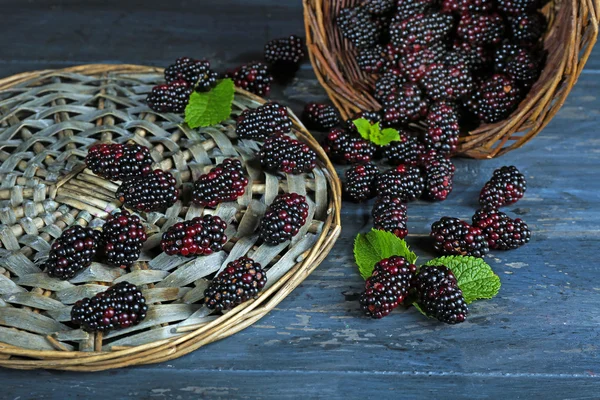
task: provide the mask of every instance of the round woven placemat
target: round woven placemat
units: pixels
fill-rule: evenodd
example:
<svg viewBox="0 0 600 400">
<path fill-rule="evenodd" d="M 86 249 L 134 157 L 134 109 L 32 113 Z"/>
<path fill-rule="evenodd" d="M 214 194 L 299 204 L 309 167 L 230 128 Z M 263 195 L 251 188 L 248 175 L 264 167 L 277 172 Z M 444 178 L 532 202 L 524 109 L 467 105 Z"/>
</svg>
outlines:
<svg viewBox="0 0 600 400">
<path fill-rule="evenodd" d="M 291 134 L 310 145 L 318 154 L 317 168 L 310 174 L 277 176 L 262 171 L 255 155 L 259 147 L 255 141 L 238 139 L 235 134 L 235 117 L 245 109 L 260 106 L 265 100 L 242 90 L 236 90 L 231 119 L 212 127 L 193 130 L 183 124 L 182 115 L 154 113 L 143 101 L 153 86 L 162 80 L 162 69 L 132 65 L 86 65 L 66 69 L 30 72 L 0 80 L 0 366 L 23 369 L 43 368 L 67 370 L 92 371 L 166 361 L 190 352 L 204 345 L 236 333 L 260 319 L 292 291 L 326 256 L 340 233 L 340 185 L 334 169 L 318 144 L 290 111 L 294 127 Z M 149 235 L 139 260 L 128 271 L 95 262 L 68 282 L 51 278 L 41 270 L 50 245 L 66 227 L 76 224 L 100 228 L 109 213 L 122 206 L 113 195 L 119 184 L 98 177 L 84 167 L 87 148 L 99 141 L 122 143 L 133 142 L 149 147 L 156 167 L 170 171 L 176 178 L 182 193 L 178 202 L 163 213 L 155 212 L 140 215 Z M 147 318 L 138 325 L 103 335 L 85 332 L 70 324 L 70 309 L 77 300 L 93 295 L 122 280 L 141 286 L 149 306 Z M 258 298 L 245 303 L 224 314 L 213 313 L 202 305 L 203 293 L 211 278 L 229 262 L 243 255 L 251 257 L 267 269 L 268 284 Z M 223 252 L 193 259 L 162 254 L 158 246 L 162 233 L 175 222 L 206 214 L 215 213 L 228 222 L 228 241 Z M 202 208 L 189 202 L 193 180 L 226 157 L 241 159 L 249 176 L 246 194 L 233 203 L 222 203 L 214 210 Z M 267 205 L 281 192 L 295 192 L 307 196 L 311 208 L 307 222 L 293 241 L 269 247 L 259 241 L 256 229 Z"/>
</svg>

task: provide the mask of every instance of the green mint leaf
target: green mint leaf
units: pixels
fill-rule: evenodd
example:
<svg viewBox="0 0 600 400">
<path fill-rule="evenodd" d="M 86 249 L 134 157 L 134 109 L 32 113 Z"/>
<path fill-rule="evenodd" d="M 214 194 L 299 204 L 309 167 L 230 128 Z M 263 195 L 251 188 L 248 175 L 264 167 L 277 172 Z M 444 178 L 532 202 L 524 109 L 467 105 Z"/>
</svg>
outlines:
<svg viewBox="0 0 600 400">
<path fill-rule="evenodd" d="M 393 141 L 397 141 L 401 139 L 399 133 L 396 129 L 390 128 L 386 128 L 382 130 L 372 131 L 370 137 L 370 141 L 380 146 L 385 146 Z"/>
<path fill-rule="evenodd" d="M 405 257 L 409 262 L 414 264 L 418 258 L 410 249 L 404 240 L 389 232 L 373 229 L 365 234 L 358 234 L 354 243 L 354 256 L 361 275 L 365 280 L 372 275 L 375 264 L 381 260 L 395 255 Z"/>
<path fill-rule="evenodd" d="M 366 140 L 369 140 L 371 127 L 371 123 L 366 119 L 365 118 L 361 118 L 352 121 L 354 125 L 357 129 L 362 138 Z"/>
<path fill-rule="evenodd" d="M 227 119 L 231 113 L 235 89 L 232 79 L 223 79 L 213 89 L 208 92 L 199 93 L 194 91 L 191 95 L 185 110 L 185 121 L 190 128 L 207 127 L 221 122 Z"/>
<path fill-rule="evenodd" d="M 466 302 L 470 303 L 475 300 L 480 299 L 490 299 L 497 295 L 501 286 L 500 279 L 486 262 L 480 258 L 468 256 L 445 256 L 428 261 L 425 265 L 443 265 L 449 268 L 453 272 L 457 279 L 458 286 L 462 291 Z"/>
</svg>

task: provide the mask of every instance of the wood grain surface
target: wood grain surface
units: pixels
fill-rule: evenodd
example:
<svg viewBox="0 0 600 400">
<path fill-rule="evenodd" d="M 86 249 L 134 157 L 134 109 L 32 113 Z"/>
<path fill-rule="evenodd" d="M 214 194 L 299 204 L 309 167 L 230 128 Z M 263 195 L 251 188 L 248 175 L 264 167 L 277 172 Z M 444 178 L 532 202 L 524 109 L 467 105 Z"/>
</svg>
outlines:
<svg viewBox="0 0 600 400">
<path fill-rule="evenodd" d="M 363 283 L 353 262 L 351 244 L 356 233 L 370 229 L 370 205 L 344 204 L 342 236 L 325 262 L 273 312 L 248 329 L 174 361 L 143 367 L 89 374 L 60 372 L 0 370 L 3 399 L 282 399 L 286 398 L 371 399 L 600 399 L 600 266 L 598 259 L 600 236 L 600 141 L 598 125 L 600 121 L 600 51 L 596 50 L 570 97 L 552 123 L 530 144 L 501 158 L 489 161 L 457 160 L 455 188 L 448 201 L 438 204 L 419 202 L 409 205 L 409 242 L 424 261 L 433 257 L 427 237 L 431 222 L 446 214 L 468 219 L 476 208 L 478 191 L 496 167 L 513 164 L 525 172 L 529 182 L 526 197 L 507 211 L 526 220 L 533 231 L 532 243 L 516 251 L 492 253 L 488 261 L 501 278 L 503 287 L 497 299 L 473 303 L 468 321 L 458 326 L 447 326 L 424 318 L 413 309 L 399 310 L 379 322 L 363 318 L 356 299 Z M 300 0 L 142 1 L 0 1 L 3 16 L 0 43 L 0 75 L 93 62 L 130 63 L 165 66 L 181 55 L 210 58 L 220 69 L 260 57 L 263 44 L 272 38 L 303 32 Z M 325 98 L 307 62 L 291 85 L 276 88 L 271 98 L 283 101 L 298 113 L 305 102 Z"/>
</svg>

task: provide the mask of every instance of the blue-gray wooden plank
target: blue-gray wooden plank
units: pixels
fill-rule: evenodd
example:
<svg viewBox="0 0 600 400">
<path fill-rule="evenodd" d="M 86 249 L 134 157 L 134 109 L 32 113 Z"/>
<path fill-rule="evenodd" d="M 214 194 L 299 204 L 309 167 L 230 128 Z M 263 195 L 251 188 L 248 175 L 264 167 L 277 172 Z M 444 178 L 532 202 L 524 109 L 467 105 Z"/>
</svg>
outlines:
<svg viewBox="0 0 600 400">
<path fill-rule="evenodd" d="M 379 322 L 362 317 L 355 297 L 363 285 L 352 259 L 351 243 L 356 233 L 370 229 L 369 205 L 344 204 L 342 236 L 325 262 L 273 312 L 248 329 L 181 358 L 162 364 L 87 374 L 66 372 L 0 370 L 4 399 L 118 398 L 167 399 L 397 398 L 416 399 L 464 398 L 469 399 L 600 399 L 598 343 L 600 320 L 600 268 L 597 263 L 600 217 L 600 139 L 596 131 L 600 118 L 600 51 L 595 51 L 577 86 L 558 115 L 533 142 L 499 159 L 486 161 L 458 160 L 455 189 L 448 201 L 438 204 L 416 203 L 409 206 L 410 244 L 425 260 L 433 256 L 426 237 L 430 223 L 445 214 L 468 219 L 477 205 L 477 191 L 496 166 L 515 164 L 526 173 L 530 184 L 525 198 L 507 211 L 522 216 L 534 230 L 531 244 L 512 252 L 496 252 L 488 259 L 504 284 L 497 299 L 474 303 L 467 323 L 450 327 L 425 319 L 413 310 L 399 310 Z M 303 31 L 300 1 L 162 1 L 153 0 L 129 2 L 101 1 L 26 2 L 3 0 L 0 76 L 36 69 L 60 67 L 78 63 L 103 62 L 167 65 L 176 57 L 186 55 L 211 58 L 221 68 L 258 57 L 265 40 Z M 284 89 L 277 88 L 272 96 L 299 111 L 306 101 L 325 99 L 308 63 L 304 64 L 297 79 Z"/>
</svg>

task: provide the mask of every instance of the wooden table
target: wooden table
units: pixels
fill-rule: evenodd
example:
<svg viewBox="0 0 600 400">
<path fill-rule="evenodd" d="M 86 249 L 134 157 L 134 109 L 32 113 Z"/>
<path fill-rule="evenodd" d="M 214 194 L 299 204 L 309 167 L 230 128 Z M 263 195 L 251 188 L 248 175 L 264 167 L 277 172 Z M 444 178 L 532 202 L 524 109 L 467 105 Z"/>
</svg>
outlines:
<svg viewBox="0 0 600 400">
<path fill-rule="evenodd" d="M 346 204 L 343 210 L 343 234 L 327 260 L 271 314 L 246 330 L 179 359 L 162 364 L 89 374 L 40 371 L 0 371 L 3 399 L 43 399 L 92 398 L 115 399 L 211 399 L 354 398 L 431 399 L 454 398 L 477 399 L 600 399 L 600 139 L 597 134 L 600 121 L 600 52 L 596 50 L 567 101 L 550 125 L 532 142 L 502 158 L 488 161 L 458 160 L 454 190 L 448 201 L 438 204 L 414 203 L 409 206 L 409 242 L 424 261 L 432 256 L 427 236 L 431 222 L 445 215 L 469 219 L 476 207 L 478 191 L 495 167 L 514 164 L 526 173 L 529 182 L 526 197 L 507 211 L 525 219 L 534 232 L 531 244 L 512 252 L 495 252 L 487 259 L 502 281 L 502 290 L 495 300 L 473 303 L 467 323 L 451 327 L 424 318 L 413 309 L 398 312 L 378 322 L 362 317 L 356 298 L 363 284 L 353 261 L 351 244 L 356 233 L 370 229 L 369 207 Z M 0 77 L 24 71 L 98 62 L 147 64 L 165 66 L 181 55 L 210 58 L 220 69 L 261 57 L 262 45 L 269 39 L 303 32 L 300 0 L 140 1 L 94 1 L 31 2 L 6 0 L 2 2 Z M 271 95 L 299 112 L 306 101 L 326 99 L 307 62 L 293 83 Z"/>
</svg>

